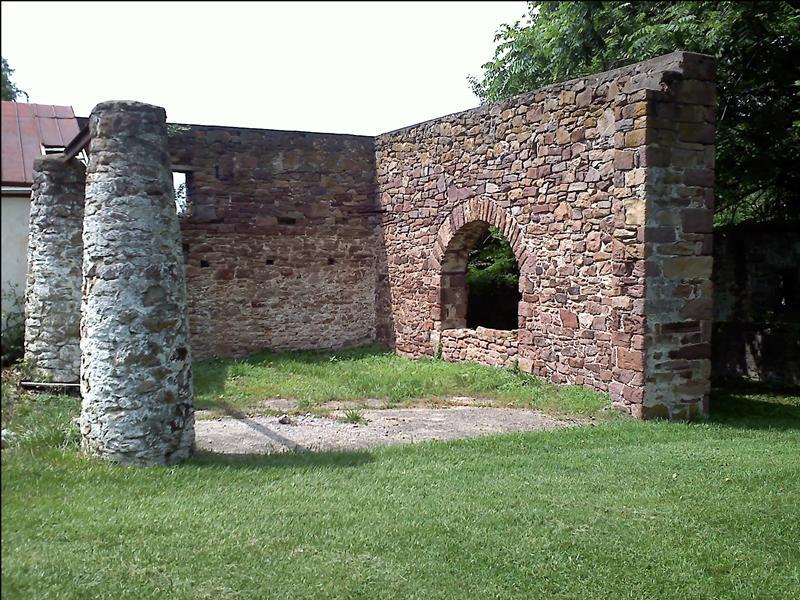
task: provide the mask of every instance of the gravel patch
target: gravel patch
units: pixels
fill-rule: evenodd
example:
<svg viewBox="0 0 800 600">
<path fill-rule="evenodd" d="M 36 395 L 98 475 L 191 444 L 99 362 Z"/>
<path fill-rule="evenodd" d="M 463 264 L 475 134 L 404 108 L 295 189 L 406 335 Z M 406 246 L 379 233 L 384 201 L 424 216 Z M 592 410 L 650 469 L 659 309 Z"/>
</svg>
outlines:
<svg viewBox="0 0 800 600">
<path fill-rule="evenodd" d="M 359 411 L 366 422 L 357 424 L 342 422 L 334 418 L 342 414 L 334 412 L 332 418 L 309 415 L 287 417 L 265 416 L 243 416 L 196 420 L 196 444 L 199 449 L 223 454 L 265 454 L 295 451 L 338 451 L 364 449 L 376 446 L 437 440 L 451 440 L 507 432 L 548 430 L 582 423 L 577 420 L 560 420 L 535 411 L 512 408 L 470 407 L 414 408 L 367 410 Z"/>
</svg>

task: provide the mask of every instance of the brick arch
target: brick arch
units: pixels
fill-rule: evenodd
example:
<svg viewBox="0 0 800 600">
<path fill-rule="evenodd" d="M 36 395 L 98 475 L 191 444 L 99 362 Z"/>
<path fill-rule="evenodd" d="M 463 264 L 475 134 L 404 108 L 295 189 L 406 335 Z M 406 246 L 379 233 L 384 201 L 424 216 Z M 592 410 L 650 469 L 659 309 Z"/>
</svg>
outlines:
<svg viewBox="0 0 800 600">
<path fill-rule="evenodd" d="M 469 252 L 480 237 L 490 225 L 496 226 L 508 240 L 514 252 L 520 272 L 520 289 L 522 293 L 525 277 L 532 267 L 532 257 L 521 226 L 506 210 L 489 199 L 476 198 L 455 207 L 444 221 L 437 232 L 429 264 L 434 271 L 433 283 L 438 289 L 437 300 L 433 315 L 436 329 L 466 328 L 468 291 L 466 283 L 466 271 Z"/>
<path fill-rule="evenodd" d="M 435 270 L 441 273 L 447 254 L 454 239 L 457 243 L 461 240 L 467 241 L 466 235 L 474 235 L 473 231 L 478 227 L 472 223 L 483 223 L 496 226 L 503 234 L 509 242 L 514 252 L 520 271 L 520 276 L 529 271 L 533 261 L 531 253 L 521 225 L 517 221 L 508 211 L 488 198 L 475 198 L 455 207 L 439 228 L 436 235 L 430 263 Z M 481 229 L 472 241 L 474 243 L 482 232 Z"/>
</svg>

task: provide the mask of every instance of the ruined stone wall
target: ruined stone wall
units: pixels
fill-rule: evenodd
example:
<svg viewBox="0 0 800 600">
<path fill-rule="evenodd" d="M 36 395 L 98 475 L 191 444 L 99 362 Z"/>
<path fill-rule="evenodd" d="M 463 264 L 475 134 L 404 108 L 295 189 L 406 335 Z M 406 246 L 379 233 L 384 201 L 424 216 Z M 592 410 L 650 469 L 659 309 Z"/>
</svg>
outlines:
<svg viewBox="0 0 800 600">
<path fill-rule="evenodd" d="M 474 329 L 468 328 L 445 329 L 441 333 L 441 358 L 447 361 L 456 362 L 476 362 L 501 367 L 512 367 L 517 363 L 518 344 L 516 331 L 488 329 L 480 326 Z"/>
<path fill-rule="evenodd" d="M 710 206 L 708 169 L 713 167 L 713 124 L 708 123 L 707 107 L 713 102 L 712 60 L 700 55 L 678 52 L 651 61 L 558 84 L 496 104 L 434 120 L 379 136 L 376 140 L 377 181 L 386 251 L 386 292 L 380 295 L 379 319 L 390 314 L 394 323 L 380 323 L 379 330 L 391 330 L 399 353 L 416 356 L 437 354 L 452 297 L 458 297 L 460 280 L 449 255 L 459 251 L 460 229 L 477 220 L 500 227 L 511 243 L 520 266 L 519 367 L 558 382 L 584 384 L 610 392 L 615 405 L 637 415 L 661 414 L 661 409 L 645 410 L 651 400 L 645 397 L 645 367 L 655 402 L 672 414 L 672 399 L 663 394 L 662 373 L 674 381 L 701 380 L 691 399 L 702 408 L 707 358 L 698 350 L 681 357 L 679 378 L 657 354 L 704 343 L 710 316 L 702 311 L 712 292 L 699 278 L 710 279 L 711 264 L 699 229 Z M 686 265 L 674 260 L 663 275 L 651 271 L 652 292 L 648 297 L 645 261 L 655 251 L 658 255 L 647 264 L 659 265 L 682 252 L 699 259 Z M 656 112 L 656 105 L 691 113 L 675 128 Z M 658 246 L 670 225 L 675 242 L 686 242 L 686 248 Z M 679 330 L 684 321 L 703 332 L 669 332 L 665 323 Z M 683 316 L 680 305 L 690 299 L 698 310 Z M 674 148 L 696 154 L 676 154 L 675 171 L 669 152 Z M 676 301 L 660 305 L 655 296 L 664 293 Z M 688 399 L 681 391 L 678 402 Z"/>
<path fill-rule="evenodd" d="M 584 384 L 610 393 L 615 405 L 637 416 L 693 417 L 707 412 L 710 368 L 714 110 L 713 60 L 701 55 L 677 52 L 650 61 L 558 84 L 491 105 L 371 137 L 199 126 L 172 125 L 169 150 L 173 170 L 187 172 L 189 212 L 180 225 L 194 358 L 241 356 L 260 350 L 341 348 L 378 339 L 394 346 L 400 354 L 504 364 L 517 360 L 521 369 L 560 383 Z M 465 272 L 470 246 L 492 224 L 508 238 L 520 268 L 519 329 L 508 336 L 465 330 L 467 293 Z M 143 182 L 112 181 L 115 198 Z"/>
<path fill-rule="evenodd" d="M 678 54 L 670 62 L 662 89 L 648 91 L 640 127 L 643 145 L 632 154 L 633 168 L 624 171 L 625 180 L 645 180 L 646 205 L 644 219 L 646 294 L 645 384 L 642 413 L 646 417 L 690 418 L 708 413 L 711 371 L 712 297 L 715 109 L 714 62 L 708 57 Z"/>
<path fill-rule="evenodd" d="M 374 145 L 371 137 L 202 126 L 175 126 L 171 126 L 171 150 L 173 169 L 186 171 L 190 213 L 181 224 L 187 280 L 192 349 L 196 358 L 216 356 L 243 356 L 262 349 L 286 350 L 347 347 L 375 340 L 376 263 L 381 259 L 374 198 Z"/>
</svg>

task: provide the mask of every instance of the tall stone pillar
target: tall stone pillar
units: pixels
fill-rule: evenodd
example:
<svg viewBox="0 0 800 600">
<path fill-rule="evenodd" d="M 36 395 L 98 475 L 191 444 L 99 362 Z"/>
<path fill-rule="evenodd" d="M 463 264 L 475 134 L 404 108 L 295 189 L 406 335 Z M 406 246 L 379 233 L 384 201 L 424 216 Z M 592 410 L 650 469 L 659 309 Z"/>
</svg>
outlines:
<svg viewBox="0 0 800 600">
<path fill-rule="evenodd" d="M 190 456 L 194 443 L 194 420 L 184 272 L 178 218 L 176 213 L 167 145 L 166 113 L 162 108 L 132 101 L 110 101 L 97 105 L 90 116 L 91 146 L 86 189 L 86 203 L 83 237 L 83 293 L 81 327 L 81 385 L 82 397 L 81 429 L 84 450 L 116 462 L 135 465 L 172 464 Z"/>
<path fill-rule="evenodd" d="M 43 157 L 34 162 L 28 247 L 28 272 L 25 294 L 25 358 L 35 368 L 37 378 L 60 383 L 70 383 L 79 381 L 80 361 L 80 325 L 82 245 L 82 235 L 84 208 L 85 168 L 79 161 L 53 157 Z"/>
</svg>

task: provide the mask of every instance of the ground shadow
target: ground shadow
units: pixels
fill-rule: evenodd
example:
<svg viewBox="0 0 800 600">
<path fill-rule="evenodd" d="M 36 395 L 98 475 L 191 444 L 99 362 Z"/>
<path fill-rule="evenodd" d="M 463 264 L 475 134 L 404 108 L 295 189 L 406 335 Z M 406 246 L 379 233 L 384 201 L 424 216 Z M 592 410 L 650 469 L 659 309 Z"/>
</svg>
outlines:
<svg viewBox="0 0 800 600">
<path fill-rule="evenodd" d="M 222 410 L 226 415 L 239 421 L 262 436 L 292 452 L 306 452 L 311 450 L 299 444 L 268 427 L 252 418 L 242 411 L 228 404 L 220 399 L 216 399 L 214 403 L 215 408 Z"/>
<path fill-rule="evenodd" d="M 743 429 L 759 429 L 800 430 L 800 389 L 795 387 L 786 387 L 763 383 L 737 380 L 716 382 L 712 391 L 710 409 L 710 421 L 721 425 Z"/>
<path fill-rule="evenodd" d="M 375 461 L 372 453 L 365 451 L 336 451 L 324 452 L 298 451 L 269 454 L 224 454 L 206 451 L 197 451 L 193 457 L 183 464 L 244 469 L 307 469 L 330 468 L 336 469 L 358 467 Z"/>
<path fill-rule="evenodd" d="M 370 453 L 365 451 L 340 451 L 320 452 L 299 444 L 252 418 L 245 413 L 217 398 L 213 405 L 224 412 L 226 416 L 236 419 L 274 444 L 281 446 L 283 450 L 269 454 L 253 453 L 232 454 L 226 453 L 219 453 L 203 450 L 197 451 L 193 463 L 220 465 L 242 468 L 256 468 L 260 467 L 277 468 L 308 468 L 325 466 L 339 468 L 356 466 L 370 462 L 374 459 Z"/>
<path fill-rule="evenodd" d="M 262 365 L 266 363 L 272 368 L 279 371 L 286 365 L 295 365 L 299 364 L 308 365 L 324 364 L 336 361 L 356 361 L 378 356 L 395 354 L 390 348 L 379 344 L 369 344 L 336 351 L 329 350 L 280 352 L 262 351 L 240 359 L 224 358 L 195 361 L 192 366 L 193 377 L 195 390 L 201 390 L 205 394 L 216 397 L 222 396 L 225 392 L 225 385 L 229 378 L 231 368 L 237 363 L 256 365 Z M 214 400 L 209 408 L 216 407 L 217 400 Z"/>
</svg>

